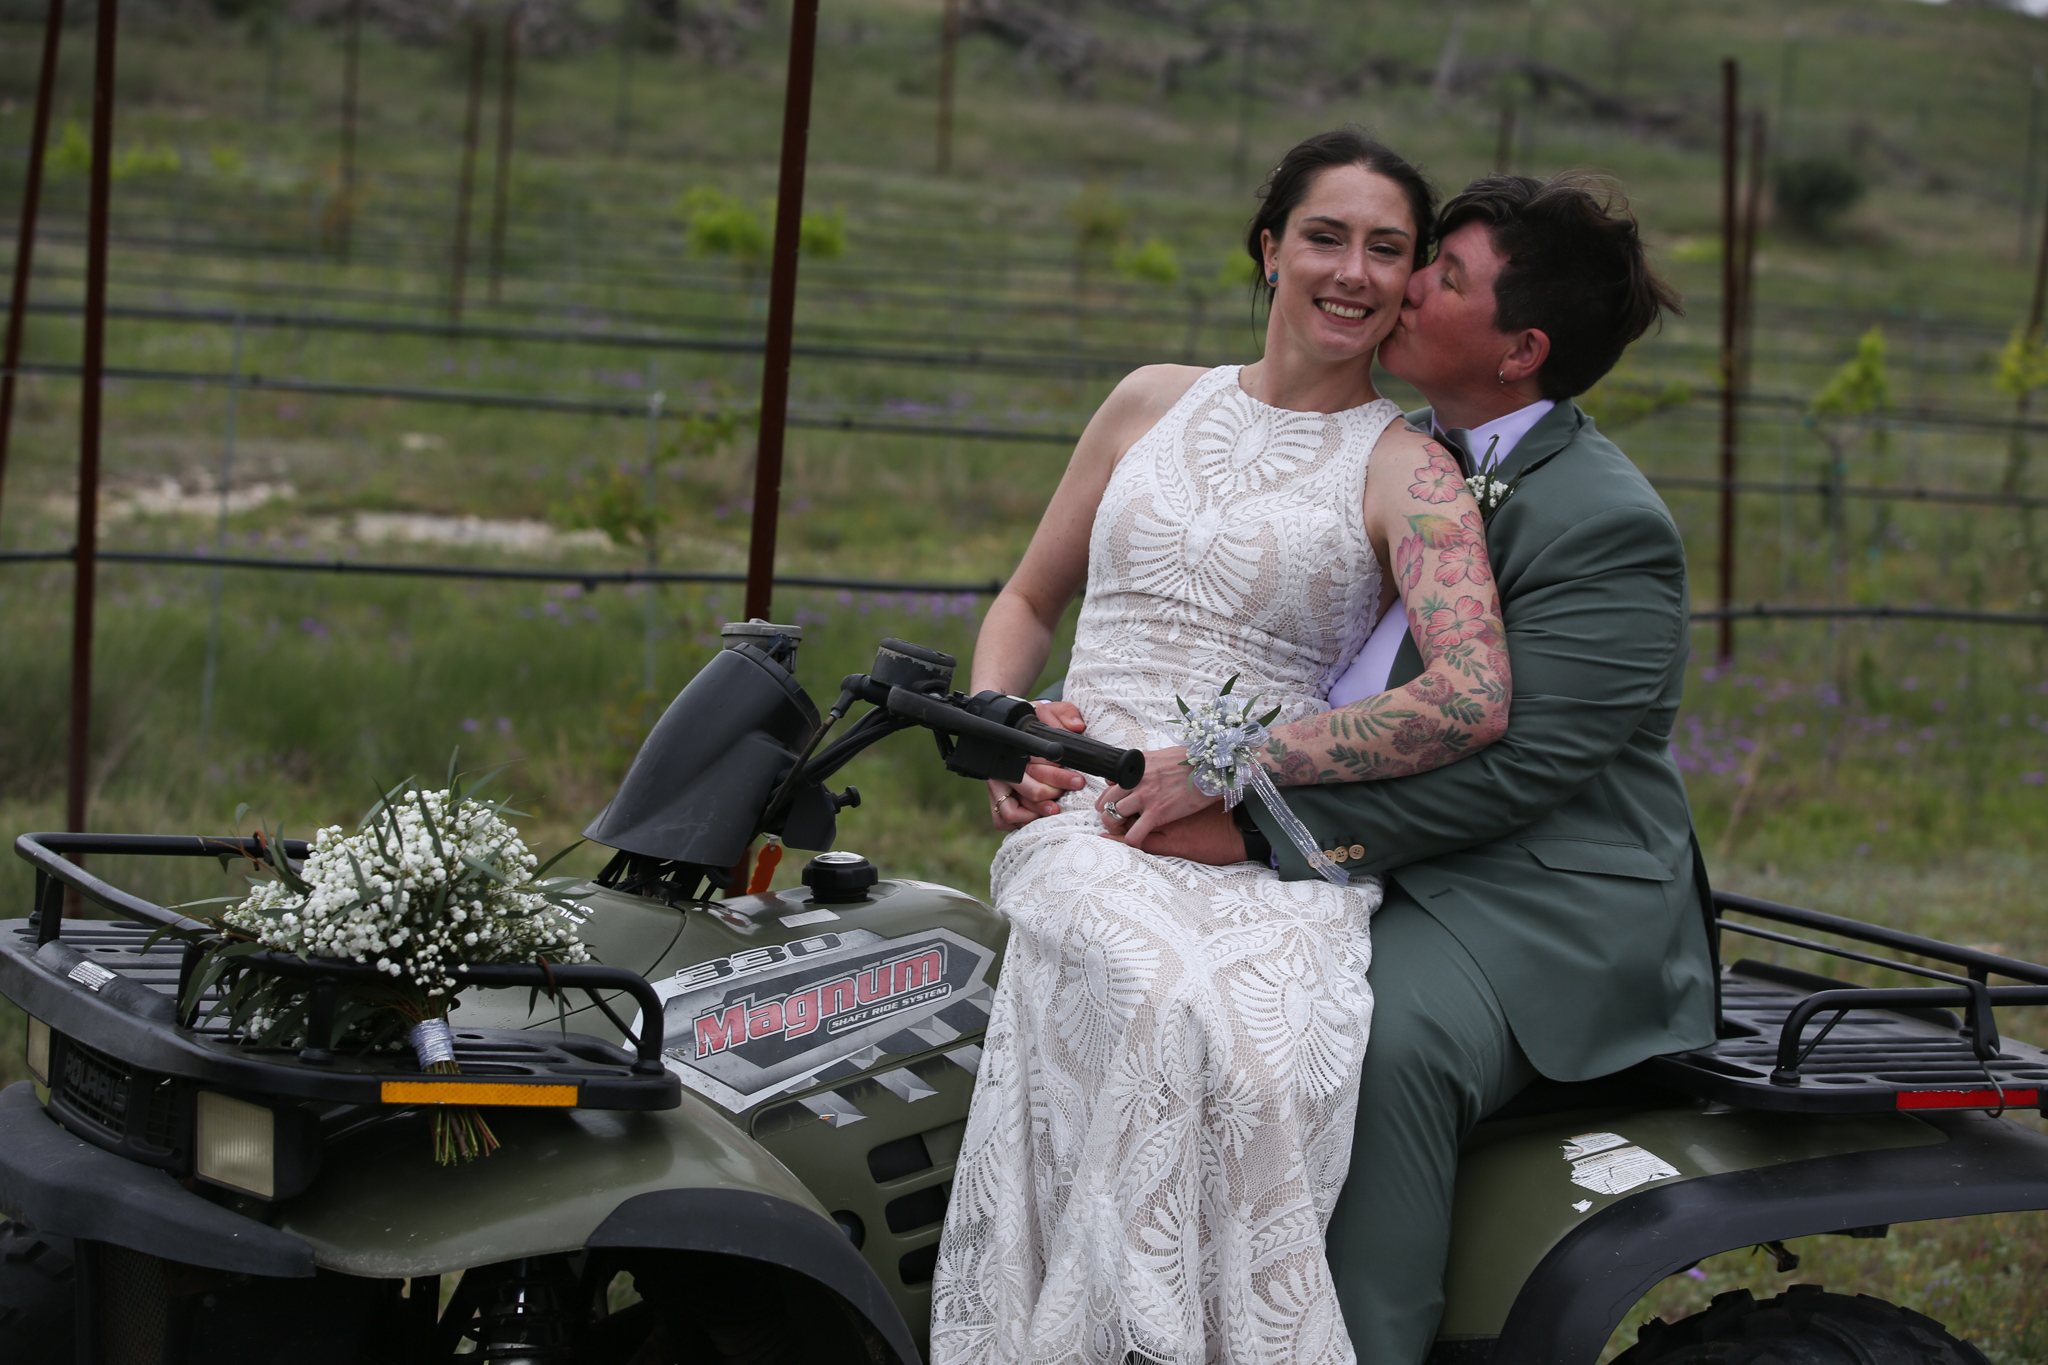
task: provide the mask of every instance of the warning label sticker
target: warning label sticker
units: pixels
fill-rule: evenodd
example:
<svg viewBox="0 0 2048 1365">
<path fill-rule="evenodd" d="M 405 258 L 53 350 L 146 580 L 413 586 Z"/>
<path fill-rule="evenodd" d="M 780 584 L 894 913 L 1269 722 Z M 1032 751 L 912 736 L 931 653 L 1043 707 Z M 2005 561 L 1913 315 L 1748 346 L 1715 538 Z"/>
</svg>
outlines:
<svg viewBox="0 0 2048 1365">
<path fill-rule="evenodd" d="M 1564 1160 L 1575 1161 L 1586 1156 L 1626 1145 L 1629 1141 L 1620 1135 L 1609 1132 L 1598 1132 L 1578 1135 L 1566 1140 L 1563 1146 Z"/>
<path fill-rule="evenodd" d="M 663 1002 L 664 1057 L 685 1083 L 730 1107 L 750 1104 L 931 1016 L 982 986 L 995 951 L 942 928 L 889 939 L 864 929 L 822 934 L 785 945 L 769 945 L 694 965 L 654 984 Z"/>
<path fill-rule="evenodd" d="M 1681 1171 L 1641 1147 L 1629 1145 L 1603 1151 L 1574 1161 L 1571 1182 L 1575 1185 L 1606 1195 L 1617 1195 L 1653 1181 L 1681 1175 Z"/>
</svg>

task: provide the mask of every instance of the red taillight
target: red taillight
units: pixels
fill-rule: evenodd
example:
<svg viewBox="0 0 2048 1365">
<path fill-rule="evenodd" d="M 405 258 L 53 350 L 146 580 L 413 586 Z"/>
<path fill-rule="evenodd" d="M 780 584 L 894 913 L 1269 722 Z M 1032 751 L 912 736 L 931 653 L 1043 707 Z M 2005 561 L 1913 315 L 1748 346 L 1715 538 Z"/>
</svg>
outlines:
<svg viewBox="0 0 2048 1365">
<path fill-rule="evenodd" d="M 2011 1088 L 2003 1091 L 1987 1088 L 1970 1090 L 1937 1090 L 1900 1092 L 1896 1098 L 1896 1108 L 1902 1110 L 1933 1109 L 1998 1108 L 2003 1107 L 2034 1108 L 2039 1106 L 2038 1090 L 2034 1088 Z"/>
</svg>

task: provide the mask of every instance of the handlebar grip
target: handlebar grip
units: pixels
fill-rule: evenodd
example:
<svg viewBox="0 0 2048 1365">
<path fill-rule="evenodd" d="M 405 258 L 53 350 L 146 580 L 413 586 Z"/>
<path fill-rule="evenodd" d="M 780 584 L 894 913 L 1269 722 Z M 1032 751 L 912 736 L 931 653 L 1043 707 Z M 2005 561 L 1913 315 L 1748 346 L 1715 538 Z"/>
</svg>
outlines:
<svg viewBox="0 0 2048 1365">
<path fill-rule="evenodd" d="M 1017 721 L 1015 728 L 1024 733 L 1056 742 L 1064 751 L 1063 766 L 1088 774 L 1102 777 L 1127 790 L 1135 788 L 1143 778 L 1147 762 L 1141 750 L 1119 748 L 1060 728 L 1048 726 L 1032 717 Z"/>
</svg>

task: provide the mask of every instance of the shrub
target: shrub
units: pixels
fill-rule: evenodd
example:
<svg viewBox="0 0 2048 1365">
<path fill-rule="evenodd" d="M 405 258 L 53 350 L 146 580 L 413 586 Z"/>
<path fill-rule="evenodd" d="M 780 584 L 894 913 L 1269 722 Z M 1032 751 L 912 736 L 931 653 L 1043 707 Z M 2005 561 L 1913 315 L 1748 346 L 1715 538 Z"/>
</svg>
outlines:
<svg viewBox="0 0 2048 1365">
<path fill-rule="evenodd" d="M 1862 196 L 1866 187 L 1863 178 L 1853 166 L 1831 157 L 1808 157 L 1783 162 L 1775 172 L 1774 197 L 1777 216 L 1792 230 L 1814 236 L 1824 235 Z"/>
<path fill-rule="evenodd" d="M 1178 259 L 1171 246 L 1158 236 L 1147 237 L 1141 245 L 1117 251 L 1113 259 L 1113 268 L 1124 278 L 1166 286 L 1173 285 L 1180 280 L 1182 272 Z"/>
</svg>

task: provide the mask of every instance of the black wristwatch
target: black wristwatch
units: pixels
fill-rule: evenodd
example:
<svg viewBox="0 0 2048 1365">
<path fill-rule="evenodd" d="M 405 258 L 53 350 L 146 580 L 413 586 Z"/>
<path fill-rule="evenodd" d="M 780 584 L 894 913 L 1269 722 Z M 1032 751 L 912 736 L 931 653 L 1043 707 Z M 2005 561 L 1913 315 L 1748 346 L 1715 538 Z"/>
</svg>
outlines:
<svg viewBox="0 0 2048 1365">
<path fill-rule="evenodd" d="M 1250 813 L 1248 803 L 1241 801 L 1231 809 L 1233 821 L 1243 837 L 1246 853 L 1246 860 L 1265 867 L 1273 864 L 1272 848 L 1270 842 L 1259 828 Z"/>
</svg>

